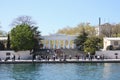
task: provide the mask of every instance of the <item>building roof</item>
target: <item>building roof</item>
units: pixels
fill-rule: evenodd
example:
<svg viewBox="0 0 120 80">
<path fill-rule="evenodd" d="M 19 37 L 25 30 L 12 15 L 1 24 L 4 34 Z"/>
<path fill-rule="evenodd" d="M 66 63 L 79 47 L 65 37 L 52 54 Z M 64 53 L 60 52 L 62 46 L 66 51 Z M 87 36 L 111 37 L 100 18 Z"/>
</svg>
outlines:
<svg viewBox="0 0 120 80">
<path fill-rule="evenodd" d="M 50 34 L 52 35 L 42 36 L 41 37 L 42 39 L 47 40 L 73 40 L 77 38 L 77 36 L 75 35 L 71 35 L 59 34 Z"/>
<path fill-rule="evenodd" d="M 112 40 L 120 40 L 120 37 L 108 37 L 110 38 L 106 37 L 103 39 Z"/>
</svg>

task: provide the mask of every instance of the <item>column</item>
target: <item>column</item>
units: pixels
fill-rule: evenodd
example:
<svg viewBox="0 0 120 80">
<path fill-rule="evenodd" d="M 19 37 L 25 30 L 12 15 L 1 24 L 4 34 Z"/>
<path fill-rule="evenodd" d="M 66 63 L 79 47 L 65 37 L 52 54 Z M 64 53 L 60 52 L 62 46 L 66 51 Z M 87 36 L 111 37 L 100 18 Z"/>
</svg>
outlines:
<svg viewBox="0 0 120 80">
<path fill-rule="evenodd" d="M 56 41 L 54 39 L 53 44 L 53 49 L 57 48 L 56 47 Z"/>
<path fill-rule="evenodd" d="M 59 40 L 59 48 L 61 48 L 61 40 Z"/>
<path fill-rule="evenodd" d="M 70 40 L 68 40 L 68 49 L 70 49 Z"/>
<path fill-rule="evenodd" d="M 48 42 L 48 47 L 50 50 L 51 45 L 50 47 L 50 39 Z"/>
<path fill-rule="evenodd" d="M 58 39 L 58 50 L 60 47 L 60 41 Z"/>
<path fill-rule="evenodd" d="M 65 41 L 67 40 L 64 40 L 63 43 L 63 49 L 67 48 L 66 47 Z"/>
<path fill-rule="evenodd" d="M 44 50 L 46 47 L 46 41 L 45 39 L 43 45 L 44 43 Z"/>
</svg>

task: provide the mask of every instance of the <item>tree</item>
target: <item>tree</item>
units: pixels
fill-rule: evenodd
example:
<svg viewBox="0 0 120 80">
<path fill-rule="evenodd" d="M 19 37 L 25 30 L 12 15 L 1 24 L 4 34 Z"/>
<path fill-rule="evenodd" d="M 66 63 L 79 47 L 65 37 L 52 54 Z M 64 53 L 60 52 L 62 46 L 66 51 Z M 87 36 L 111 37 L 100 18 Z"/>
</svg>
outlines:
<svg viewBox="0 0 120 80">
<path fill-rule="evenodd" d="M 82 23 L 77 26 L 81 29 L 78 30 L 81 32 L 83 31 L 83 27 L 86 33 L 87 33 L 89 37 L 96 36 L 96 34 L 95 27 L 90 25 L 90 23 Z"/>
<path fill-rule="evenodd" d="M 83 51 L 84 49 L 84 43 L 87 39 L 88 34 L 86 33 L 84 27 L 83 28 L 83 29 L 80 34 L 77 38 L 76 40 L 75 38 L 75 43 L 79 50 Z"/>
<path fill-rule="evenodd" d="M 33 49 L 34 45 L 35 44 L 33 38 L 34 40 L 34 35 L 29 25 L 25 24 L 20 24 L 22 25 L 17 25 L 16 27 L 12 29 L 10 34 L 11 36 L 11 45 L 12 49 L 17 50 L 15 51 L 22 50 L 29 50 Z"/>
<path fill-rule="evenodd" d="M 21 25 L 22 24 L 29 25 L 30 28 L 33 33 L 33 37 L 34 45 L 33 50 L 39 49 L 40 47 L 39 43 L 40 43 L 41 38 L 39 37 L 41 36 L 40 33 L 42 32 L 38 31 L 38 27 L 36 25 L 35 20 L 34 22 L 30 16 L 21 16 L 17 18 L 12 22 L 12 26 Z"/>
<path fill-rule="evenodd" d="M 101 45 L 100 46 L 101 40 L 101 39 L 97 37 L 90 37 L 85 41 L 84 46 L 84 52 L 88 53 L 89 51 L 92 55 L 95 54 L 95 51 L 100 49 Z"/>
<path fill-rule="evenodd" d="M 34 39 L 33 39 L 35 43 L 34 46 L 33 50 L 38 50 L 40 47 L 41 40 L 40 36 L 42 36 L 40 34 L 41 32 L 37 30 L 39 28 L 37 27 L 32 26 L 31 29 L 34 35 Z"/>
<path fill-rule="evenodd" d="M 15 18 L 11 25 L 14 26 L 21 25 L 22 24 L 26 24 L 30 26 L 35 26 L 36 23 L 34 22 L 30 16 L 20 16 L 16 18 Z"/>
<path fill-rule="evenodd" d="M 5 48 L 4 43 L 2 42 L 0 42 L 0 50 L 4 50 Z"/>
<path fill-rule="evenodd" d="M 62 29 L 58 30 L 58 32 L 57 33 L 69 35 L 77 35 L 83 30 L 83 26 L 85 30 L 88 35 L 88 36 L 92 37 L 90 36 L 96 36 L 96 34 L 95 27 L 90 25 L 90 23 L 80 23 L 80 24 L 74 27 L 70 27 L 68 26 Z"/>
<path fill-rule="evenodd" d="M 113 26 L 113 25 L 109 23 L 106 23 L 100 26 L 101 30 L 101 32 L 100 33 L 106 37 L 112 37 L 113 35 L 113 30 L 112 32 Z"/>
<path fill-rule="evenodd" d="M 118 37 L 120 33 L 120 24 L 115 24 L 113 28 L 113 34 L 116 36 L 114 37 Z"/>
<path fill-rule="evenodd" d="M 7 50 L 11 49 L 10 48 L 10 37 L 8 33 L 7 45 Z"/>
</svg>

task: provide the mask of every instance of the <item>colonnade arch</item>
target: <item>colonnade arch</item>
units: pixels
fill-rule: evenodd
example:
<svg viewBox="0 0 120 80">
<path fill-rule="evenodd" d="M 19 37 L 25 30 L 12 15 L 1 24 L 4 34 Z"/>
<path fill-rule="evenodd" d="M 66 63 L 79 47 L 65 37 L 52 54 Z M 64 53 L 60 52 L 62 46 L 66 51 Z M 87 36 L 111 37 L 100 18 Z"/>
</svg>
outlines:
<svg viewBox="0 0 120 80">
<path fill-rule="evenodd" d="M 76 47 L 74 43 L 74 41 L 76 38 L 76 36 L 67 35 L 59 34 L 53 34 L 55 35 L 43 36 L 42 35 L 43 41 L 42 42 L 44 46 L 43 47 L 43 48 L 54 49 L 58 49 L 63 48 L 63 49 L 67 48 L 68 49 L 73 48 L 74 49 Z"/>
</svg>

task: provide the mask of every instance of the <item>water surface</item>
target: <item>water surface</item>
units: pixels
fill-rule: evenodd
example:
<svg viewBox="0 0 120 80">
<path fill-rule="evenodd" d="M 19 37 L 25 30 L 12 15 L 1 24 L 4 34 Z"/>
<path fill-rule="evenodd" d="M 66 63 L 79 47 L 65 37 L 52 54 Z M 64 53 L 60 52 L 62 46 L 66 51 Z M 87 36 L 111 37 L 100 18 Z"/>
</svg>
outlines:
<svg viewBox="0 0 120 80">
<path fill-rule="evenodd" d="M 39 63 L 41 64 L 0 64 L 0 80 L 119 80 L 120 78 L 120 63 L 55 63 L 57 64 L 53 63 L 41 63 L 43 64 Z"/>
</svg>

